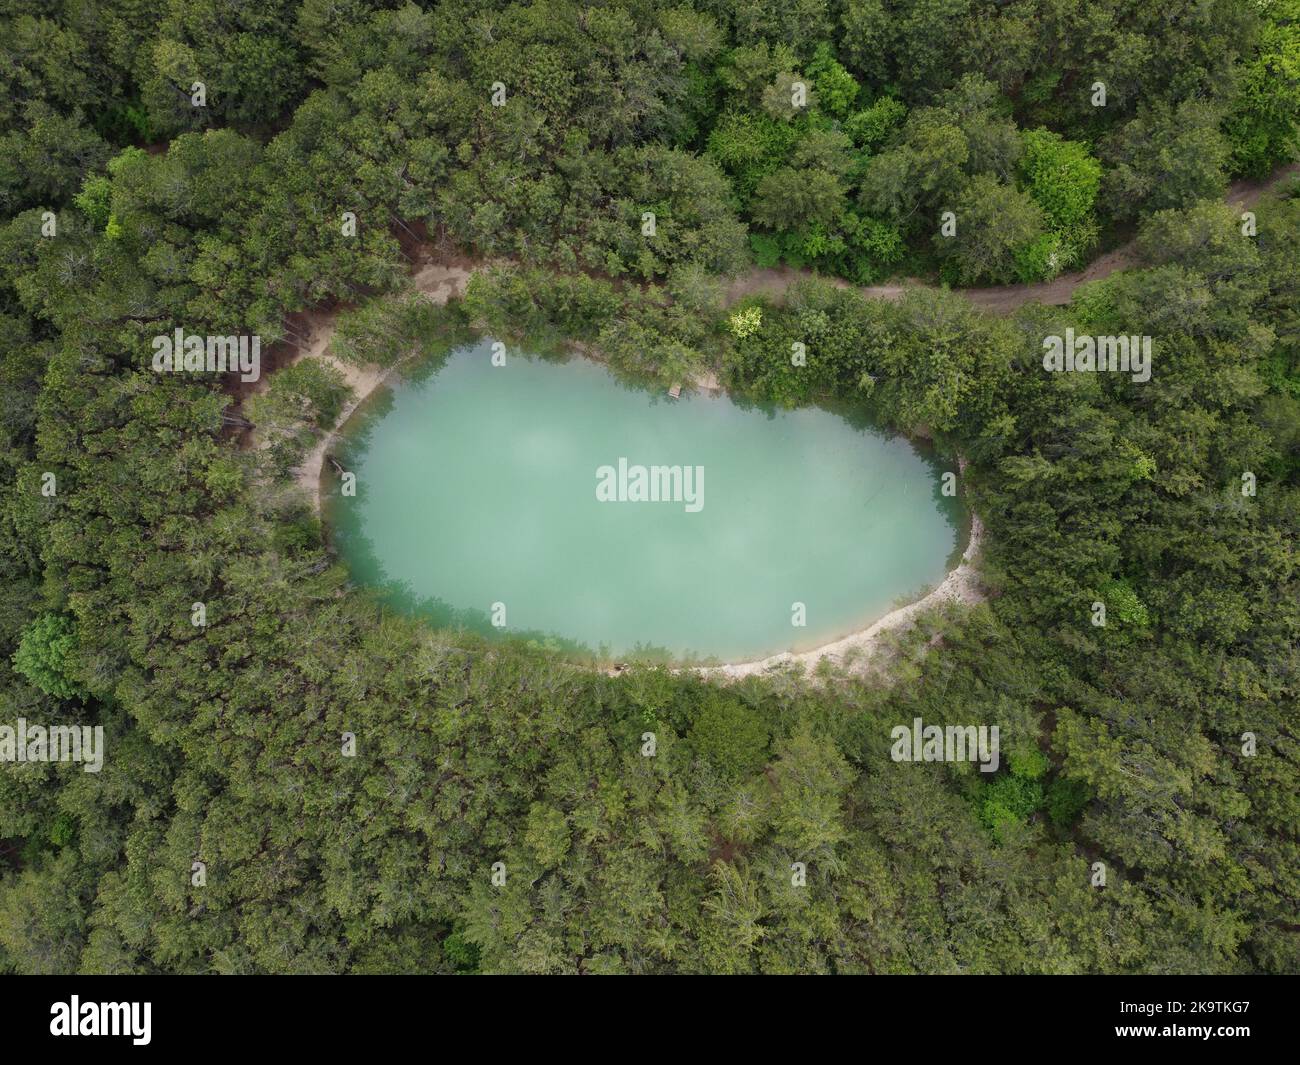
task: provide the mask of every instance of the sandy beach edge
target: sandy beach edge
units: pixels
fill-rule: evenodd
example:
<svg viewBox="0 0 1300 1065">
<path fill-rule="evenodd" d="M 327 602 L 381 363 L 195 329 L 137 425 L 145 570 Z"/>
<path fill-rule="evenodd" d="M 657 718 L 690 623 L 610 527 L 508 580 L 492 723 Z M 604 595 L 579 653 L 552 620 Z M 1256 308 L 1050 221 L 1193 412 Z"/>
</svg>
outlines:
<svg viewBox="0 0 1300 1065">
<path fill-rule="evenodd" d="M 919 614 L 952 601 L 972 605 L 985 599 L 973 567 L 985 534 L 980 518 L 972 512 L 969 542 L 961 560 L 936 588 L 920 599 L 890 611 L 870 625 L 834 641 L 803 652 L 783 652 L 754 661 L 682 668 L 705 677 L 735 680 L 795 664 L 810 671 L 825 658 L 837 663 L 863 662 L 881 647 L 885 637 L 909 626 Z M 397 368 L 359 367 L 335 358 L 328 350 L 334 336 L 337 314 L 322 311 L 312 318 L 309 343 L 291 362 L 314 358 L 338 369 L 353 394 L 330 429 L 323 434 L 295 472 L 295 482 L 307 492 L 317 514 L 321 512 L 320 483 L 326 455 L 351 415 Z M 472 273 L 470 268 L 429 264 L 412 277 L 413 288 L 439 306 L 463 295 Z M 720 385 L 712 375 L 694 384 L 703 390 L 718 391 Z M 968 461 L 959 457 L 959 469 L 964 472 Z M 620 670 L 606 670 L 615 676 Z"/>
</svg>

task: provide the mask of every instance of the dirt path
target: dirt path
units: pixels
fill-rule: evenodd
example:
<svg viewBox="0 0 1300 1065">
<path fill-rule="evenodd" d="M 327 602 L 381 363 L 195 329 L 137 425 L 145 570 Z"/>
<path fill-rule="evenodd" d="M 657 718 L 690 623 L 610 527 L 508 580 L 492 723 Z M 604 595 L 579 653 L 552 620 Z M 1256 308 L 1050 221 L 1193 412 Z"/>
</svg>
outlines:
<svg viewBox="0 0 1300 1065">
<path fill-rule="evenodd" d="M 1077 287 L 1135 265 L 1137 260 L 1133 241 L 1100 256 L 1082 270 L 1063 275 L 1048 282 L 956 289 L 975 305 L 992 313 L 1006 315 L 1031 302 L 1053 305 L 1069 304 Z M 928 287 L 925 281 L 910 278 L 894 283 L 876 286 L 855 286 L 842 279 L 826 277 L 805 269 L 782 267 L 755 270 L 732 282 L 726 290 L 726 301 L 730 304 L 748 296 L 764 295 L 779 301 L 790 286 L 800 280 L 816 277 L 839 288 L 852 288 L 868 298 L 898 300 L 910 289 Z M 1253 207 L 1265 193 L 1293 177 L 1300 176 L 1299 161 L 1282 168 L 1264 180 L 1242 179 L 1229 186 L 1224 200 L 1231 206 L 1243 209 Z"/>
<path fill-rule="evenodd" d="M 824 658 L 862 672 L 887 637 L 908 627 L 920 613 L 948 602 L 977 603 L 984 598 L 974 569 L 984 530 L 977 515 L 973 515 L 970 541 L 959 565 L 926 597 L 890 612 L 865 629 L 807 652 L 778 654 L 762 660 L 697 669 L 702 675 L 732 680 L 796 663 L 810 670 Z M 387 373 L 376 368 L 360 368 L 337 359 L 328 351 L 336 326 L 336 313 L 321 311 L 305 316 L 309 331 L 308 344 L 290 362 L 316 357 L 339 369 L 353 393 L 334 426 L 309 453 L 294 477 L 307 492 L 320 512 L 319 484 L 324 460 L 339 431 L 363 400 L 382 383 Z M 957 290 L 977 306 L 994 314 L 1010 314 L 1031 301 L 1055 306 L 1069 303 L 1077 287 L 1136 264 L 1133 241 L 1099 257 L 1085 269 L 1040 284 L 1000 286 Z M 814 277 L 841 288 L 854 288 L 868 298 L 898 300 L 911 288 L 926 287 L 926 283 L 915 278 L 880 286 L 854 286 L 842 279 L 824 277 L 807 270 L 784 267 L 754 270 L 730 283 L 724 293 L 727 305 L 757 293 L 780 301 L 793 283 Z M 425 263 L 412 275 L 412 286 L 439 306 L 463 294 L 472 274 L 479 266 Z M 1262 180 L 1243 180 L 1231 184 L 1224 200 L 1230 205 L 1242 209 L 1253 207 L 1265 193 L 1300 173 L 1299 161 Z M 717 379 L 711 375 L 695 385 L 717 390 Z"/>
<path fill-rule="evenodd" d="M 303 359 L 317 359 L 338 370 L 352 393 L 331 429 L 325 433 L 295 472 L 295 481 L 310 495 L 315 511 L 320 512 L 319 485 L 325 458 L 340 430 L 361 403 L 381 385 L 389 372 L 376 366 L 360 367 L 336 358 L 329 350 L 336 328 L 337 312 L 317 311 L 304 316 L 304 324 L 308 331 L 307 343 L 285 365 L 292 365 Z M 445 305 L 450 299 L 462 296 L 472 273 L 471 268 L 430 263 L 420 268 L 412 277 L 412 286 L 436 305 Z M 259 389 L 266 387 L 267 377 L 258 382 Z"/>
</svg>

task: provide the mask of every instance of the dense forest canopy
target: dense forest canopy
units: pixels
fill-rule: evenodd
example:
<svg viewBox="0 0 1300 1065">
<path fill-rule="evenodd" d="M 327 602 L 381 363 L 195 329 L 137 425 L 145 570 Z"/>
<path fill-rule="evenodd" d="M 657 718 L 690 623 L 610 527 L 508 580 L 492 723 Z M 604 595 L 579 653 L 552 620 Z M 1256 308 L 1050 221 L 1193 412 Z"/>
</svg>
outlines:
<svg viewBox="0 0 1300 1065">
<path fill-rule="evenodd" d="M 0 0 L 0 482 L 0 719 L 102 726 L 107 757 L 98 774 L 68 763 L 0 761 L 0 972 L 841 972 L 1300 972 L 1300 315 L 1300 190 L 1283 179 L 1244 215 L 1226 195 L 1285 169 L 1300 148 L 1300 0 L 1009 0 L 760 0 L 377 3 L 364 0 Z M 869 671 L 779 672 L 730 684 L 639 663 L 614 677 L 532 647 L 428 628 L 353 588 L 292 471 L 344 408 L 347 382 L 316 360 L 274 368 L 298 344 L 304 311 L 341 306 L 334 352 L 345 361 L 382 365 L 480 333 L 583 346 L 628 380 L 657 387 L 711 370 L 739 397 L 787 405 L 835 400 L 969 461 L 960 490 L 988 531 L 980 562 L 986 603 L 929 614 Z M 270 381 L 257 391 L 206 373 L 153 373 L 150 340 L 174 331 L 261 335 Z M 999 725 L 1002 768 L 891 760 L 890 729 L 913 722 Z M 1152 337 L 1151 377 L 1043 371 L 1043 337 L 1065 333 Z M 1114 250 L 1129 268 L 1078 288 L 1070 304 L 985 314 L 953 286 L 1051 281 Z M 475 263 L 466 296 L 439 308 L 409 289 L 412 259 Z M 780 299 L 728 286 L 779 266 L 804 272 Z M 851 287 L 913 276 L 926 281 L 887 301 Z"/>
</svg>

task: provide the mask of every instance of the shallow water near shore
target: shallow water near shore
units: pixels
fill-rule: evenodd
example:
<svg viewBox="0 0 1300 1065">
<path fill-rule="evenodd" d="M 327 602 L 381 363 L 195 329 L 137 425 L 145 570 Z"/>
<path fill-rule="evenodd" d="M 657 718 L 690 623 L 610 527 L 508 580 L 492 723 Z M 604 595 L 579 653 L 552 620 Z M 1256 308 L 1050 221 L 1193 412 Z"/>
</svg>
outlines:
<svg viewBox="0 0 1300 1065">
<path fill-rule="evenodd" d="M 338 457 L 356 477 L 356 496 L 342 496 L 333 470 L 323 476 L 325 511 L 336 545 L 358 584 L 382 589 L 391 603 L 441 625 L 535 639 L 609 659 L 645 652 L 667 658 L 737 661 L 820 645 L 863 627 L 895 605 L 944 579 L 965 520 L 958 502 L 939 493 L 944 468 L 907 441 L 822 409 L 773 410 L 739 404 L 725 395 L 685 394 L 680 400 L 626 386 L 595 361 L 529 359 L 513 351 L 496 367 L 488 340 L 388 382 L 344 428 Z M 807 623 L 795 626 L 800 603 Z"/>
</svg>

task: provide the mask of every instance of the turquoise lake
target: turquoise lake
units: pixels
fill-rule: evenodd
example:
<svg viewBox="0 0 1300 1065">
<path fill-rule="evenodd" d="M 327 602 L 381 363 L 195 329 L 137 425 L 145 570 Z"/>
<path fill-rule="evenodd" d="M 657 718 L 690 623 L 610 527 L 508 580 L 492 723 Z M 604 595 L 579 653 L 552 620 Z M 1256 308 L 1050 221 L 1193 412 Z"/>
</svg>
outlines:
<svg viewBox="0 0 1300 1065">
<path fill-rule="evenodd" d="M 598 363 L 579 358 L 558 362 L 509 353 L 503 366 L 493 366 L 489 341 L 454 351 L 442 366 L 391 379 L 347 426 L 338 454 L 356 477 L 356 496 L 342 497 L 334 471 L 323 474 L 324 498 L 336 545 L 358 584 L 384 589 L 394 604 L 439 624 L 554 641 L 609 658 L 639 652 L 740 662 L 784 650 L 802 650 L 847 635 L 941 580 L 953 563 L 964 518 L 955 501 L 940 494 L 942 469 L 907 441 L 818 408 L 787 411 L 743 406 L 722 395 L 685 394 L 680 400 L 625 386 Z M 661 501 L 640 501 L 638 483 L 660 488 Z M 806 625 L 791 623 L 802 603 Z"/>
</svg>

